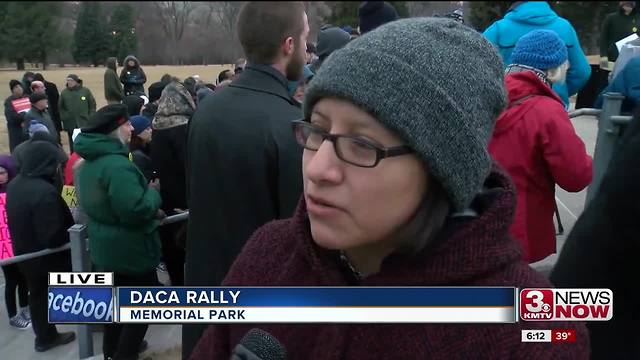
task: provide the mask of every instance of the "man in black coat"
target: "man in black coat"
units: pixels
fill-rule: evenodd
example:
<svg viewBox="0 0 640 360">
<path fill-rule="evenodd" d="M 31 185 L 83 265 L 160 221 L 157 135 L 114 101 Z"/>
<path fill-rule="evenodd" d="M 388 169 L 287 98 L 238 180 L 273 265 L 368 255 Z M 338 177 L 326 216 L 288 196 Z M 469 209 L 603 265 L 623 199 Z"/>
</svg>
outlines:
<svg viewBox="0 0 640 360">
<path fill-rule="evenodd" d="M 268 221 L 291 217 L 302 192 L 301 160 L 302 152 L 292 134 L 291 121 L 302 117 L 301 111 L 289 94 L 287 88 L 288 80 L 299 80 L 303 73 L 308 26 L 307 19 L 302 2 L 289 3 L 249 2 L 242 9 L 238 17 L 238 35 L 248 60 L 248 65 L 237 79 L 222 90 L 206 97 L 197 109 L 189 125 L 187 171 L 190 216 L 188 230 L 185 285 L 215 286 L 220 284 L 237 255 L 254 230 Z M 186 358 L 205 326 L 183 326 L 183 354 Z"/>
<path fill-rule="evenodd" d="M 12 240 L 14 254 L 19 255 L 62 246 L 70 241 L 67 229 L 74 223 L 69 209 L 61 196 L 61 189 L 55 186 L 55 179 L 60 170 L 60 148 L 48 141 L 33 141 L 26 147 L 20 174 L 8 185 L 6 209 L 8 225 Z M 75 339 L 75 334 L 71 332 L 59 333 L 54 325 L 48 323 L 48 272 L 71 272 L 71 260 L 69 251 L 64 251 L 20 262 L 18 265 L 27 280 L 29 291 L 29 304 L 35 336 L 35 351 L 42 352 L 57 346 L 69 343 Z"/>
<path fill-rule="evenodd" d="M 41 73 L 36 73 L 34 76 L 34 80 L 41 81 L 45 84 L 45 92 L 49 101 L 49 112 L 52 120 L 58 133 L 59 138 L 59 132 L 62 131 L 62 124 L 60 116 L 59 107 L 59 98 L 60 94 L 56 84 L 45 80 Z"/>
<path fill-rule="evenodd" d="M 637 218 L 640 212 L 640 166 L 638 158 L 640 151 L 640 115 L 638 109 L 631 124 L 626 130 L 621 142 L 611 160 L 598 192 L 583 212 L 570 233 L 550 278 L 557 287 L 568 288 L 610 288 L 613 292 L 614 303 L 612 320 L 591 322 L 586 323 L 590 333 L 591 359 L 640 359 L 640 338 L 637 331 L 637 322 L 640 312 L 637 303 L 637 257 L 640 252 L 640 223 Z"/>
</svg>

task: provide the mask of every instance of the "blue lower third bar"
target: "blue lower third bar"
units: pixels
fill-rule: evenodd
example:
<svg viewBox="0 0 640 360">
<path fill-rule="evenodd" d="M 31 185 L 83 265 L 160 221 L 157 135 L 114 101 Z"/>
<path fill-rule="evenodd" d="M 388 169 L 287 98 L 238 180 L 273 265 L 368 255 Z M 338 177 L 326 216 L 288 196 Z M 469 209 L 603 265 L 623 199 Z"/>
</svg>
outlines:
<svg viewBox="0 0 640 360">
<path fill-rule="evenodd" d="M 114 303 L 113 288 L 105 287 L 49 287 L 48 298 L 48 319 L 50 323 L 113 323 Z"/>
<path fill-rule="evenodd" d="M 511 287 L 238 287 L 196 288 L 178 287 L 174 288 L 142 287 L 134 288 L 118 287 L 118 306 L 177 306 L 226 307 L 230 306 L 243 307 L 320 307 L 324 306 L 335 307 L 374 307 L 378 306 L 409 307 L 515 307 L 515 288 Z"/>
</svg>

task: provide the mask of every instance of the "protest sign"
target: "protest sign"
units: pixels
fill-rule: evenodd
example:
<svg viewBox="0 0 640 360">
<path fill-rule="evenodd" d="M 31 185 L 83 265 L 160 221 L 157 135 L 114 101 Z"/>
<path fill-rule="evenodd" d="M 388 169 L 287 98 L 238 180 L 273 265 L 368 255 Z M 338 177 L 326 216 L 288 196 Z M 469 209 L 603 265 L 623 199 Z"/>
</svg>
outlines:
<svg viewBox="0 0 640 360">
<path fill-rule="evenodd" d="M 1 193 L 0 196 L 0 256 L 0 260 L 2 260 L 14 257 L 12 245 L 11 237 L 8 226 L 6 208 L 6 193 Z"/>
<path fill-rule="evenodd" d="M 31 105 L 30 101 L 28 97 L 24 97 L 19 99 L 14 100 L 11 102 L 16 112 L 20 113 L 29 111 L 31 107 Z"/>
<path fill-rule="evenodd" d="M 64 185 L 63 188 L 62 193 L 62 197 L 70 209 L 77 207 L 77 200 L 76 196 L 75 187 L 74 186 Z"/>
</svg>

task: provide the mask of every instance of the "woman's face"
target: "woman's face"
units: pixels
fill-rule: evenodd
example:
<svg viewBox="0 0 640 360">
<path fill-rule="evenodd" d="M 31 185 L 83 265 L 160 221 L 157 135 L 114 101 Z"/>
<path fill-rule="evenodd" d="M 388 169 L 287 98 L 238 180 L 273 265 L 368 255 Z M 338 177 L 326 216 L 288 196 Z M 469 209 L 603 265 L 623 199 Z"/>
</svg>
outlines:
<svg viewBox="0 0 640 360">
<path fill-rule="evenodd" d="M 421 160 L 413 154 L 387 158 L 380 161 L 376 167 L 370 168 L 359 167 L 345 162 L 338 158 L 332 141 L 324 141 L 316 152 L 305 149 L 303 155 L 303 170 L 304 194 L 310 221 L 312 237 L 319 246 L 329 249 L 352 250 L 383 246 L 395 247 L 394 235 L 411 219 L 425 195 L 428 183 L 426 170 Z M 323 98 L 316 104 L 309 120 L 329 133 L 357 136 L 385 147 L 404 145 L 401 139 L 370 115 L 347 101 L 329 98 Z"/>
<path fill-rule="evenodd" d="M 134 67 L 135 65 L 135 61 L 133 60 L 128 60 L 127 65 L 130 67 Z"/>
<path fill-rule="evenodd" d="M 137 135 L 138 137 L 142 139 L 145 144 L 147 144 L 151 142 L 152 136 L 152 129 L 153 128 L 149 127 Z"/>
<path fill-rule="evenodd" d="M 8 173 L 6 169 L 2 167 L 0 167 L 0 185 L 4 185 L 8 182 L 9 178 L 9 177 Z"/>
</svg>

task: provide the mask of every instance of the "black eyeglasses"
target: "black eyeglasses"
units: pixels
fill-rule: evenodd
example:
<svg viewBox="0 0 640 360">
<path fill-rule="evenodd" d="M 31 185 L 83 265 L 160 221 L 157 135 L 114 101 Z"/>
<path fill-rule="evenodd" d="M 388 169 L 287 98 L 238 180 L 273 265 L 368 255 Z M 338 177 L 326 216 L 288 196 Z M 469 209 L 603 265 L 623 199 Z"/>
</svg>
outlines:
<svg viewBox="0 0 640 360">
<path fill-rule="evenodd" d="M 303 148 L 314 151 L 317 151 L 325 140 L 331 141 L 334 145 L 335 152 L 339 159 L 355 166 L 371 168 L 376 166 L 383 158 L 393 157 L 413 153 L 413 149 L 406 145 L 399 146 L 388 148 L 381 147 L 371 142 L 355 136 L 330 134 L 321 128 L 303 120 L 300 120 L 291 122 L 296 140 Z"/>
</svg>

